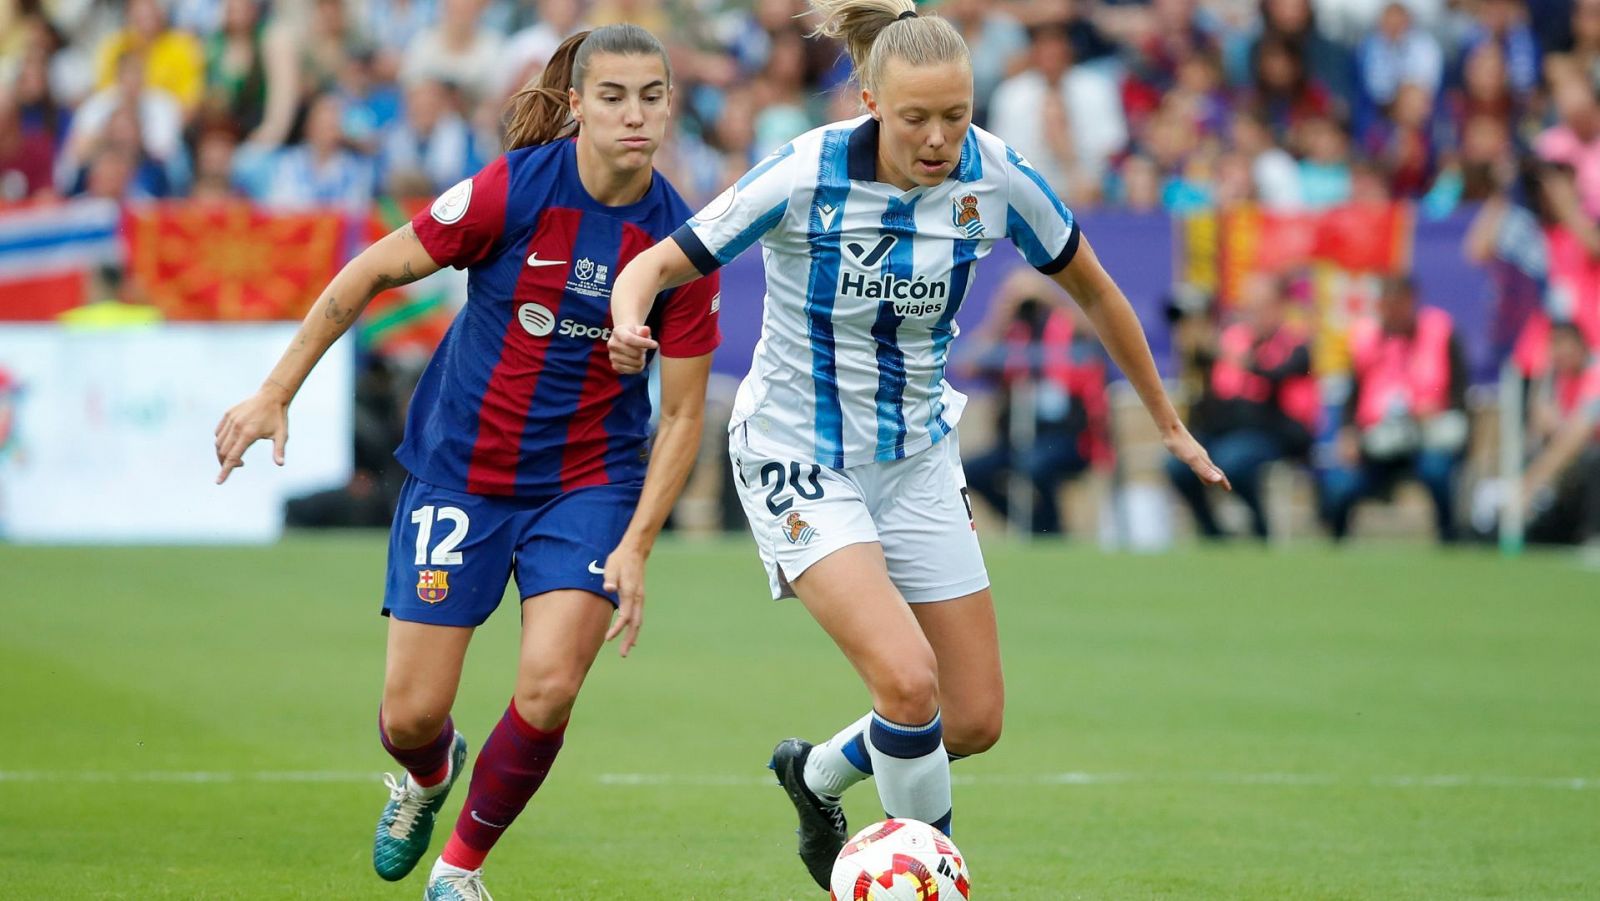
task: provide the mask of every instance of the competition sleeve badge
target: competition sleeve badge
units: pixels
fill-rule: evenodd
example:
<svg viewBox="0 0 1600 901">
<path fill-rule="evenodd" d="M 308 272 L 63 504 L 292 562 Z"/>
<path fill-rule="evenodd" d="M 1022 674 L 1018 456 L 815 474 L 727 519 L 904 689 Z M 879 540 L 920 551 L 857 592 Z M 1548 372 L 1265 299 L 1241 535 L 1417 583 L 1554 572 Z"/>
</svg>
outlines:
<svg viewBox="0 0 1600 901">
<path fill-rule="evenodd" d="M 473 184 L 472 179 L 464 179 L 442 194 L 435 200 L 430 209 L 431 216 L 440 224 L 451 225 L 460 221 L 466 213 L 470 204 Z"/>
<path fill-rule="evenodd" d="M 432 604 L 436 604 L 445 600 L 448 594 L 447 571 L 443 570 L 420 570 L 417 586 L 418 597 L 423 601 Z"/>
<path fill-rule="evenodd" d="M 953 212 L 952 219 L 954 225 L 965 232 L 970 239 L 980 238 L 984 233 L 985 229 L 978 206 L 978 198 L 972 193 L 952 199 Z"/>
<path fill-rule="evenodd" d="M 798 513 L 792 511 L 786 518 L 783 530 L 786 538 L 792 544 L 808 544 L 819 534 L 817 530 L 802 519 Z"/>
</svg>

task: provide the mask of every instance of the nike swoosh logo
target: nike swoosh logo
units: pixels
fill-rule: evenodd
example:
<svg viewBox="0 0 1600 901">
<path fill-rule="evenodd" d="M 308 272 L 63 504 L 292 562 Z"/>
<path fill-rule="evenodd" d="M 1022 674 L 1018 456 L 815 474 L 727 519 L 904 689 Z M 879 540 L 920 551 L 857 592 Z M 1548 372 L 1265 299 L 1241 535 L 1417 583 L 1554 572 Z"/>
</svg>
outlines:
<svg viewBox="0 0 1600 901">
<path fill-rule="evenodd" d="M 568 261 L 560 260 L 540 260 L 536 251 L 527 258 L 527 265 L 531 267 L 540 267 L 562 265 L 566 265 Z"/>
<path fill-rule="evenodd" d="M 593 574 L 600 575 L 604 575 L 604 568 L 599 566 L 598 561 L 592 561 L 588 567 L 588 571 Z"/>
<path fill-rule="evenodd" d="M 506 826 L 488 822 L 479 816 L 474 809 L 469 811 L 471 819 L 489 828 L 504 830 Z"/>
</svg>

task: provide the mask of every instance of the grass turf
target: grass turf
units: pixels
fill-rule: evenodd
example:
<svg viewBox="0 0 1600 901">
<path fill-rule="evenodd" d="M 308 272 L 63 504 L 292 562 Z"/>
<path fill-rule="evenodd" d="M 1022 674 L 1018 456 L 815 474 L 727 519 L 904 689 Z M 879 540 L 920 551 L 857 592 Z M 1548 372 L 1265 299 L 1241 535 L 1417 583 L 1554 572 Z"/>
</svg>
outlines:
<svg viewBox="0 0 1600 901">
<path fill-rule="evenodd" d="M 957 765 L 955 835 L 972 864 L 976 898 L 1514 899 L 1600 897 L 1599 577 L 1558 556 L 1505 561 L 1482 553 L 1403 548 L 1190 551 L 1155 557 L 1105 556 L 1085 548 L 992 546 L 988 552 L 999 608 L 1009 690 L 1006 737 L 992 753 Z M 8 898 L 417 898 L 422 875 L 387 885 L 370 873 L 370 831 L 386 794 L 373 774 L 392 766 L 375 741 L 375 711 L 382 671 L 382 535 L 313 535 L 261 549 L 0 548 L 0 567 L 10 573 L 0 629 L 0 861 Z M 793 854 L 792 814 L 762 767 L 774 741 L 790 734 L 824 738 L 869 703 L 852 673 L 798 606 L 764 601 L 764 581 L 749 542 L 663 545 L 654 560 L 643 645 L 626 661 L 607 648 L 591 677 L 552 779 L 489 860 L 486 882 L 499 899 L 820 898 Z M 474 743 L 481 741 L 509 698 L 518 619 L 509 604 L 476 637 L 455 718 Z M 878 818 L 870 784 L 847 802 L 856 827 Z M 466 792 L 459 789 L 443 814 L 437 849 Z"/>
</svg>

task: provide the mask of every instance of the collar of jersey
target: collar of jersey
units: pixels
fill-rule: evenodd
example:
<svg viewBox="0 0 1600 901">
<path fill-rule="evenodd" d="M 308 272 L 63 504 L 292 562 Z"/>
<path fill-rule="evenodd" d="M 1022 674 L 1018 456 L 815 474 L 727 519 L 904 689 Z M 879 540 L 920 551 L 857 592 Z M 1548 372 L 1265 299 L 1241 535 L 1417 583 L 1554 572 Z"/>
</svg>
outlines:
<svg viewBox="0 0 1600 901">
<path fill-rule="evenodd" d="M 572 188 L 570 195 L 579 201 L 578 205 L 586 209 L 624 219 L 632 218 L 654 206 L 657 201 L 659 173 L 652 169 L 651 184 L 641 199 L 630 204 L 615 206 L 603 204 L 592 196 L 582 182 L 578 170 L 576 152 L 577 138 L 565 142 L 561 157 L 561 179 Z"/>
<path fill-rule="evenodd" d="M 875 117 L 867 116 L 850 134 L 847 144 L 847 175 L 851 181 L 878 182 L 877 156 L 879 147 L 881 124 Z M 975 144 L 970 131 L 963 141 L 962 151 L 955 172 L 945 181 L 971 181 Z M 923 190 L 928 186 L 917 186 L 903 193 L 908 194 Z"/>
</svg>

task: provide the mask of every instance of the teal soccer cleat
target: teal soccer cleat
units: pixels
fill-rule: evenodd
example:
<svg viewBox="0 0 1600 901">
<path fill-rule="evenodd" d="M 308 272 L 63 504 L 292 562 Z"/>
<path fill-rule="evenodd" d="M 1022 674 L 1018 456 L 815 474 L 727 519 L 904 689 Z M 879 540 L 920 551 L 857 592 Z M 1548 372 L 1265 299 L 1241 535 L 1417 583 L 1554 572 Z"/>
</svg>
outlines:
<svg viewBox="0 0 1600 901">
<path fill-rule="evenodd" d="M 413 785 L 408 773 L 398 780 L 391 774 L 385 774 L 384 781 L 390 792 L 390 799 L 384 808 L 377 825 L 373 850 L 373 866 L 378 875 L 387 881 L 398 881 L 410 873 L 427 850 L 437 814 L 465 765 L 468 747 L 466 739 L 460 732 L 455 732 L 450 757 L 450 772 L 441 790 L 430 795 Z"/>
<path fill-rule="evenodd" d="M 424 901 L 493 901 L 482 882 L 482 870 L 464 870 L 447 865 L 440 861 L 431 874 L 424 896 Z"/>
</svg>

